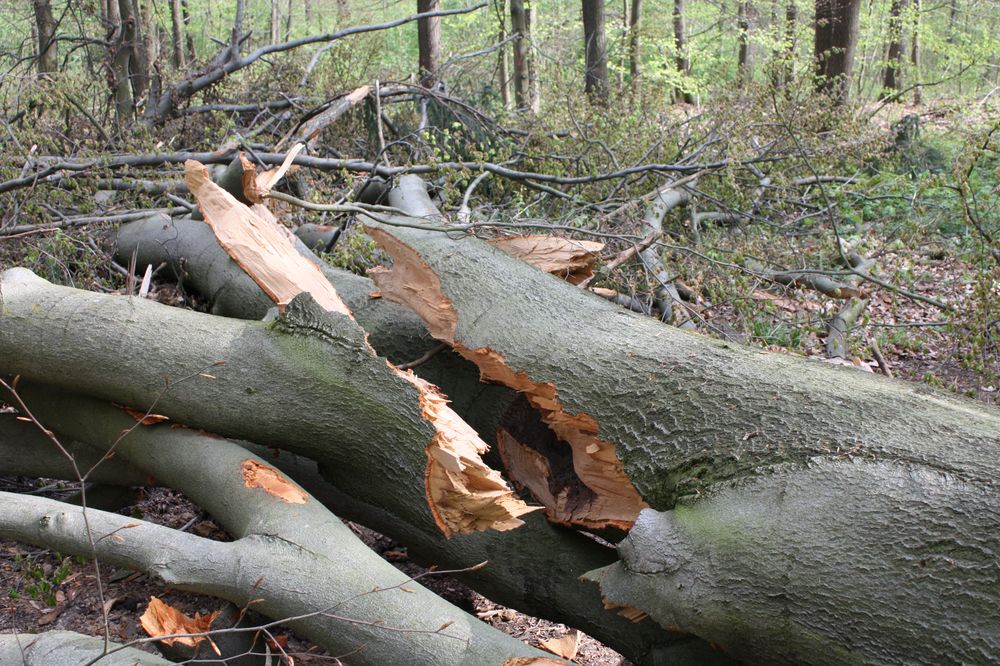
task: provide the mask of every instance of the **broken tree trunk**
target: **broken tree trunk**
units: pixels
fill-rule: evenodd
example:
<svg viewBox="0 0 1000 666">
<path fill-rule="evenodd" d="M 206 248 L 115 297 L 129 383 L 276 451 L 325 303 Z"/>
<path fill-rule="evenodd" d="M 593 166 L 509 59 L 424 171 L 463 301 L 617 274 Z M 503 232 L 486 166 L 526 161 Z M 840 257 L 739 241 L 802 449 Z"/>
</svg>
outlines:
<svg viewBox="0 0 1000 666">
<path fill-rule="evenodd" d="M 350 663 L 479 664 L 494 666 L 514 657 L 544 658 L 544 654 L 483 623 L 435 595 L 377 556 L 325 507 L 263 460 L 228 440 L 168 424 L 135 426 L 134 417 L 98 400 L 22 382 L 18 392 L 33 414 L 49 429 L 118 456 L 182 492 L 213 516 L 236 541 L 218 542 L 126 517 L 90 510 L 87 514 L 101 560 L 155 575 L 168 586 L 216 596 L 268 616 L 336 654 L 351 654 Z M 0 502 L 0 535 L 83 555 L 90 554 L 81 510 L 55 501 L 5 494 Z M 135 428 L 123 438 L 122 430 Z"/>
<path fill-rule="evenodd" d="M 360 328 L 346 316 L 323 312 L 307 294 L 291 301 L 283 315 L 269 323 L 237 321 L 168 307 L 143 299 L 113 297 L 52 285 L 23 269 L 12 269 L 0 275 L 4 309 L 0 318 L 0 370 L 142 409 L 151 408 L 179 422 L 227 436 L 260 441 L 307 455 L 319 461 L 337 487 L 379 503 L 390 493 L 422 513 L 429 512 L 445 535 L 490 528 L 512 530 L 527 507 L 508 491 L 501 477 L 478 458 L 485 446 L 468 426 L 447 410 L 443 400 L 402 377 L 371 351 Z M 380 446 L 383 455 L 371 456 L 371 446 Z"/>
<path fill-rule="evenodd" d="M 208 225 L 196 220 L 158 215 L 133 223 L 122 225 L 113 241 L 115 256 L 127 266 L 134 251 L 140 272 L 146 266 L 167 263 L 182 283 L 205 297 L 213 314 L 242 319 L 261 319 L 273 304 L 260 288 L 222 249 Z M 428 334 L 421 320 L 408 308 L 378 297 L 377 288 L 371 280 L 327 265 L 301 245 L 300 250 L 317 263 L 367 334 L 369 341 L 379 354 L 396 363 L 412 362 L 439 344 Z M 481 384 L 475 367 L 449 350 L 435 355 L 414 370 L 419 376 L 442 389 L 452 402 L 452 406 L 474 428 L 491 442 L 497 419 L 513 395 L 503 387 Z"/>
<path fill-rule="evenodd" d="M 554 521 L 581 526 L 630 528 L 644 507 L 666 512 L 668 521 L 699 514 L 711 518 L 691 523 L 687 537 L 705 551 L 717 545 L 728 557 L 671 558 L 660 540 L 631 538 L 626 544 L 638 553 L 617 567 L 628 573 L 628 561 L 663 560 L 663 576 L 630 576 L 631 589 L 606 576 L 603 591 L 610 603 L 634 605 L 667 626 L 695 633 L 741 659 L 811 662 L 836 653 L 860 660 L 955 659 L 973 661 L 1000 649 L 1000 634 L 983 630 L 1000 599 L 995 561 L 1000 553 L 1000 499 L 989 483 L 1000 473 L 1000 412 L 929 389 L 790 356 L 745 349 L 674 329 L 622 310 L 516 260 L 473 237 L 372 222 L 367 231 L 393 259 L 393 268 L 374 275 L 384 297 L 406 303 L 421 315 L 433 335 L 479 366 L 484 378 L 517 389 L 524 397 L 501 422 L 500 445 L 511 477 L 532 491 Z M 755 594 L 735 595 L 725 614 L 700 610 L 694 597 L 692 615 L 668 615 L 657 601 L 670 598 L 688 577 L 725 594 L 727 580 L 741 575 Z M 769 560 L 747 542 L 728 540 L 775 519 L 812 536 L 805 551 L 765 530 L 753 533 L 777 554 Z M 864 490 L 886 487 L 912 503 L 891 511 L 891 501 L 863 501 Z M 737 495 L 740 513 L 710 513 L 712 496 Z M 785 505 L 781 489 L 798 485 L 813 501 Z M 816 558 L 842 564 L 837 577 L 812 574 Z M 929 515 L 924 523 L 915 508 L 922 499 L 949 520 Z M 748 632 L 738 631 L 730 620 L 740 614 Z"/>
<path fill-rule="evenodd" d="M 390 502 L 339 490 L 319 477 L 315 464 L 284 452 L 269 460 L 309 489 L 340 516 L 362 523 L 407 545 L 413 558 L 422 563 L 464 568 L 489 559 L 492 565 L 463 575 L 463 580 L 493 601 L 581 629 L 639 664 L 703 664 L 721 661 L 723 656 L 711 651 L 704 642 L 684 635 L 665 632 L 650 623 L 636 624 L 605 609 L 595 589 L 577 579 L 588 570 L 614 562 L 614 552 L 586 536 L 550 525 L 539 514 L 526 514 L 521 528 L 501 534 L 488 531 L 445 539 L 427 514 L 407 505 L 407 497 Z M 117 255 L 123 263 L 137 249 L 137 266 L 167 262 L 189 286 L 208 298 L 213 312 L 222 316 L 257 319 L 266 312 L 271 301 L 219 246 L 209 227 L 202 222 L 158 216 L 121 226 L 117 235 Z M 422 322 L 409 308 L 371 295 L 377 288 L 371 280 L 322 264 L 323 271 L 355 315 L 379 353 L 396 362 L 410 361 L 435 344 Z M 480 383 L 478 368 L 449 350 L 438 353 L 414 370 L 420 376 L 445 390 L 457 412 L 489 441 L 493 441 L 499 419 L 515 396 L 505 387 Z M 394 206 L 402 201 L 393 190 Z"/>
</svg>

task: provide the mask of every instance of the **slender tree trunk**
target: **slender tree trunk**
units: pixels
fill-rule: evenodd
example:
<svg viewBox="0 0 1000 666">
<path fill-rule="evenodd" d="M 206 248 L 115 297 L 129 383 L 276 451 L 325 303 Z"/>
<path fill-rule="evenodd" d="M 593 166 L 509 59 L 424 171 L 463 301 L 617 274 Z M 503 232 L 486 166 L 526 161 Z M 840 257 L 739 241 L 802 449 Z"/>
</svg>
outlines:
<svg viewBox="0 0 1000 666">
<path fill-rule="evenodd" d="M 890 9 L 889 28 L 889 43 L 887 57 L 883 73 L 882 89 L 879 95 L 880 99 L 885 99 L 899 90 L 900 86 L 899 76 L 902 63 L 903 46 L 902 41 L 902 21 L 901 14 L 904 7 L 905 0 L 892 0 Z"/>
<path fill-rule="evenodd" d="M 499 91 L 503 107 L 507 109 L 511 109 L 510 67 L 507 47 L 504 45 L 499 48 L 497 65 L 499 84 Z M 497 37 L 498 43 L 502 43 L 507 39 L 506 16 L 506 0 L 495 0 L 494 7 L 499 23 Z"/>
<path fill-rule="evenodd" d="M 538 98 L 534 93 L 535 88 L 533 59 L 531 53 L 531 13 L 525 6 L 524 0 L 510 0 L 511 28 L 512 33 L 516 38 L 513 43 L 513 83 L 516 108 L 522 111 L 538 112 Z"/>
<path fill-rule="evenodd" d="M 850 83 L 857 40 L 860 0 L 816 0 L 814 53 L 816 61 L 817 91 L 830 96 L 839 104 L 845 103 L 849 95 Z"/>
<path fill-rule="evenodd" d="M 293 5 L 293 0 L 288 0 L 286 9 L 287 9 L 285 20 L 285 25 L 284 40 L 288 42 L 291 38 L 292 24 L 293 11 L 292 13 Z"/>
<path fill-rule="evenodd" d="M 675 58 L 676 68 L 681 78 L 686 79 L 690 69 L 690 65 L 686 51 L 686 44 L 684 10 L 684 0 L 674 0 L 673 15 L 674 42 L 676 54 Z M 678 102 L 693 103 L 693 95 L 686 89 L 686 85 L 682 85 L 675 88 L 675 98 Z"/>
<path fill-rule="evenodd" d="M 269 24 L 270 34 L 270 44 L 276 44 L 280 42 L 280 17 L 279 0 L 271 0 L 270 5 L 270 20 Z"/>
<path fill-rule="evenodd" d="M 188 0 L 180 0 L 183 19 L 184 31 L 185 36 L 187 53 L 189 62 L 195 61 L 197 56 L 194 38 L 190 31 L 186 28 L 191 25 L 191 17 L 188 2 Z"/>
<path fill-rule="evenodd" d="M 57 45 L 55 41 L 56 23 L 53 13 L 50 0 L 33 0 L 33 4 L 37 42 L 37 68 L 39 73 L 57 72 L 58 68 L 58 58 Z"/>
<path fill-rule="evenodd" d="M 136 7 L 141 17 L 142 31 L 141 39 L 142 59 L 144 63 L 147 89 L 150 84 L 160 55 L 160 37 L 156 20 L 155 6 L 153 0 L 145 0 L 139 5 L 137 1 Z"/>
<path fill-rule="evenodd" d="M 913 101 L 914 105 L 920 105 L 922 102 L 922 89 L 919 84 L 920 80 L 920 61 L 919 40 L 921 20 L 920 21 L 921 7 L 921 0 L 914 0 L 914 21 L 911 45 L 911 61 L 913 72 L 914 87 L 913 90 Z"/>
<path fill-rule="evenodd" d="M 537 114 L 540 110 L 541 90 L 541 83 L 538 73 L 534 42 L 533 40 L 529 40 L 529 46 L 532 54 L 529 61 L 531 92 L 530 100 L 532 112 Z M 538 1 L 533 1 L 528 3 L 528 22 L 529 26 L 538 26 Z"/>
<path fill-rule="evenodd" d="M 797 6 L 794 0 L 788 0 L 785 13 L 784 48 L 781 82 L 781 86 L 788 86 L 793 82 L 795 61 L 797 18 Z"/>
<path fill-rule="evenodd" d="M 750 71 L 750 45 L 749 41 L 750 25 L 750 15 L 752 8 L 749 0 L 740 0 L 738 8 L 738 41 L 739 45 L 738 54 L 737 83 L 741 88 L 748 83 L 751 76 Z"/>
<path fill-rule="evenodd" d="M 605 29 L 604 0 L 583 0 L 582 5 L 585 52 L 585 91 L 593 100 L 606 101 L 609 89 L 607 63 L 607 53 Z"/>
<path fill-rule="evenodd" d="M 181 6 L 181 0 L 171 0 L 171 13 L 172 33 L 173 49 L 172 47 L 173 62 L 176 69 L 181 70 L 186 69 L 185 44 L 185 36 L 184 23 Z"/>
<path fill-rule="evenodd" d="M 947 37 L 947 44 L 953 44 L 955 39 L 955 33 L 958 14 L 958 0 L 951 0 L 949 6 L 949 13 Z"/>
<path fill-rule="evenodd" d="M 115 20 L 113 44 L 111 54 L 111 70 L 110 81 L 112 86 L 115 106 L 117 123 L 120 127 L 131 121 L 134 117 L 134 104 L 133 91 L 130 79 L 130 71 L 131 49 L 129 45 L 133 34 L 127 22 L 123 18 L 122 6 L 128 0 L 122 0 L 121 5 L 116 0 L 109 4 L 109 9 L 114 5 L 114 12 L 109 12 L 109 20 Z"/>
<path fill-rule="evenodd" d="M 505 46 L 500 48 L 498 59 L 498 67 L 499 89 L 502 104 L 505 109 L 511 109 L 511 98 L 510 71 L 508 54 Z M 506 38 L 505 31 L 502 27 L 498 33 L 498 40 L 502 42 Z"/>
<path fill-rule="evenodd" d="M 441 59 L 441 17 L 423 18 L 418 21 L 419 59 L 419 68 L 421 84 L 429 88 L 436 82 Z M 418 13 L 435 11 L 439 9 L 439 0 L 418 0 L 417 5 Z"/>
<path fill-rule="evenodd" d="M 631 4 L 629 20 L 629 57 L 631 82 L 634 93 L 638 91 L 640 85 L 641 69 L 641 53 L 640 30 L 641 22 L 642 0 L 631 0 Z"/>
</svg>

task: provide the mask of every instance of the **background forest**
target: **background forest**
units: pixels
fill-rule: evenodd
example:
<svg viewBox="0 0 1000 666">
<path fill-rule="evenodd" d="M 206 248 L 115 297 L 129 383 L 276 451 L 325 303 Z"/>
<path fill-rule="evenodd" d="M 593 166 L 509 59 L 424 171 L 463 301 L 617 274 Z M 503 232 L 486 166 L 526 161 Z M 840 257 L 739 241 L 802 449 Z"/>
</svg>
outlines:
<svg viewBox="0 0 1000 666">
<path fill-rule="evenodd" d="M 48 281 L 104 294 L 139 296 L 188 310 L 259 320 L 255 305 L 222 301 L 153 224 L 163 214 L 178 222 L 199 214 L 183 163 L 193 159 L 209 166 L 212 178 L 246 204 L 266 202 L 279 221 L 330 265 L 361 276 L 392 261 L 363 228 L 366 218 L 397 212 L 443 220 L 460 232 L 502 243 L 525 233 L 571 240 L 553 273 L 626 309 L 737 347 L 763 349 L 929 385 L 994 408 L 1000 393 L 1000 0 L 519 0 L 458 1 L 244 0 L 0 0 L 0 268 L 26 267 Z M 120 642 L 143 638 L 135 607 L 156 585 L 97 568 L 112 590 L 107 599 L 73 581 L 94 567 L 53 550 L 24 547 L 8 534 L 0 558 L 0 578 L 9 600 L 0 631 L 39 631 L 50 624 L 96 635 L 117 621 Z M 508 611 L 446 578 L 437 591 L 495 626 L 534 645 L 569 630 Z M 160 488 L 125 506 L 126 513 L 223 539 L 223 529 L 180 493 Z M 72 499 L 74 487 L 1 467 L 0 490 Z M 400 543 L 352 523 L 369 545 L 413 575 L 421 575 Z M 615 664 L 629 650 L 602 638 L 581 643 L 578 664 Z M 279 166 L 302 146 L 281 183 L 252 193 L 239 155 L 261 171 Z M 400 368 L 421 367 L 447 346 L 428 339 L 426 349 L 410 349 Z M 209 597 L 180 595 L 171 602 L 189 611 L 210 609 Z M 428 182 L 431 200 L 405 198 L 413 174 Z M 145 250 L 124 243 L 129 233 L 144 233 Z M 310 664 L 310 642 L 291 642 Z"/>
</svg>

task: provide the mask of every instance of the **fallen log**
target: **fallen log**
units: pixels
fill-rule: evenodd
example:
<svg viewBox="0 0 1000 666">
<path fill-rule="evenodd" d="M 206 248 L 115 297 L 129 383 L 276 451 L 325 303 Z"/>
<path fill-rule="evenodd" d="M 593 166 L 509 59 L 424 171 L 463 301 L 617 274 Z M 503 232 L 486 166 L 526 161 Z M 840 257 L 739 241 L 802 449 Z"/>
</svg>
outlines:
<svg viewBox="0 0 1000 666">
<path fill-rule="evenodd" d="M 1000 414 L 995 410 L 928 389 L 790 356 L 738 348 L 723 342 L 685 333 L 622 310 L 517 261 L 474 237 L 451 235 L 404 218 L 405 226 L 368 222 L 367 231 L 393 259 L 392 268 L 373 275 L 384 297 L 407 304 L 422 317 L 433 335 L 479 366 L 485 379 L 517 389 L 525 398 L 501 421 L 500 445 L 510 476 L 543 503 L 551 520 L 581 526 L 630 528 L 646 506 L 678 521 L 722 492 L 736 493 L 730 513 L 690 525 L 688 537 L 707 551 L 714 544 L 731 549 L 730 559 L 707 557 L 671 558 L 665 539 L 631 537 L 622 547 L 624 572 L 630 561 L 662 560 L 672 577 L 630 576 L 645 596 L 604 575 L 602 590 L 610 604 L 634 602 L 664 625 L 697 634 L 742 660 L 820 662 L 835 653 L 860 660 L 977 660 L 1000 649 L 1000 634 L 984 630 L 983 618 L 995 618 L 1000 499 L 990 483 L 1000 472 Z M 721 583 L 743 574 L 756 583 L 757 602 L 775 611 L 765 614 L 744 595 L 734 595 L 726 614 L 697 609 L 698 621 L 646 601 L 672 598 L 665 588 L 689 578 Z M 733 522 L 748 531 L 775 514 L 793 523 L 789 530 L 828 525 L 832 530 L 816 533 L 807 554 L 781 538 L 771 540 L 770 560 L 751 547 L 735 549 L 727 538 Z M 866 487 L 899 486 L 902 497 L 934 497 L 951 522 L 907 517 L 897 536 L 891 502 L 869 508 L 859 496 Z M 796 590 L 797 577 L 808 577 L 815 558 L 845 563 L 841 578 L 819 576 L 811 594 Z M 781 487 L 806 487 L 813 501 L 785 508 Z M 918 563 L 951 560 L 949 581 Z M 883 608 L 889 620 L 872 622 L 864 632 L 845 630 L 870 620 L 874 608 Z M 910 640 L 910 624 L 926 630 L 919 644 Z M 735 631 L 730 620 L 740 614 L 748 631 Z M 778 560 L 790 579 L 770 575 Z M 967 550 L 968 535 L 990 526 Z M 773 539 L 765 529 L 757 539 Z M 851 562 L 862 568 L 851 576 Z M 934 604 L 944 594 L 950 602 Z"/>
<path fill-rule="evenodd" d="M 490 531 L 458 536 L 446 542 L 431 520 L 402 501 L 392 501 L 340 490 L 320 476 L 315 463 L 284 452 L 267 459 L 308 488 L 338 515 L 362 523 L 407 545 L 413 558 L 423 563 L 462 569 L 490 559 L 491 566 L 461 575 L 470 586 L 494 601 L 528 613 L 579 628 L 639 664 L 701 664 L 723 662 L 724 657 L 696 638 L 663 631 L 650 623 L 636 624 L 604 608 L 595 589 L 578 581 L 580 575 L 615 561 L 614 551 L 574 531 L 554 527 L 537 514 L 526 514 L 521 528 L 501 534 Z M 188 219 L 151 218 L 121 226 L 117 235 L 117 256 L 121 258 L 138 251 L 137 266 L 167 262 L 180 274 L 185 284 L 209 298 L 212 311 L 223 316 L 256 319 L 262 317 L 271 303 L 257 285 L 224 253 L 207 225 Z M 411 359 L 435 344 L 421 320 L 407 307 L 370 295 L 378 289 L 371 280 L 322 264 L 323 271 L 369 335 L 369 340 L 379 353 L 398 363 Z M 438 354 L 414 370 L 423 378 L 441 387 L 451 398 L 454 409 L 488 441 L 493 441 L 498 420 L 516 395 L 502 386 L 479 383 L 479 368 L 449 350 Z"/>
<path fill-rule="evenodd" d="M 516 527 L 527 507 L 506 488 L 501 477 L 478 458 L 485 446 L 467 425 L 448 414 L 439 398 L 429 396 L 374 355 L 361 329 L 349 317 L 320 310 L 307 294 L 295 298 L 280 317 L 268 323 L 238 321 L 168 307 L 143 299 L 114 297 L 55 286 L 20 268 L 0 274 L 4 308 L 0 320 L 0 370 L 145 410 L 152 408 L 178 422 L 236 438 L 262 441 L 318 459 L 338 487 L 380 504 L 390 494 L 419 512 L 430 515 L 445 534 Z M 367 448 L 377 443 L 383 455 L 371 456 Z M 382 488 L 371 479 L 385 480 Z"/>
<path fill-rule="evenodd" d="M 336 655 L 351 653 L 351 663 L 473 664 L 494 665 L 515 657 L 542 657 L 546 655 L 489 626 L 440 598 L 376 555 L 320 503 L 262 459 L 229 440 L 168 424 L 140 426 L 121 439 L 120 432 L 135 425 L 134 417 L 101 401 L 22 382 L 17 391 L 38 420 L 51 430 L 105 451 L 114 444 L 115 455 L 185 494 L 215 518 L 235 540 L 230 542 L 213 541 L 128 517 L 91 510 L 87 514 L 101 560 L 154 575 L 171 587 L 212 595 L 251 609 L 287 626 Z M 80 509 L 49 500 L 5 494 L 0 502 L 0 536 L 58 548 L 64 552 L 89 555 L 89 545 Z"/>
<path fill-rule="evenodd" d="M 110 642 L 110 648 L 117 651 L 113 654 L 101 658 L 105 653 L 105 641 L 101 638 L 87 636 L 71 631 L 54 630 L 38 634 L 17 633 L 11 634 L 0 634 L 0 663 L 27 666 L 76 666 L 99 659 L 100 666 L 166 666 L 172 663 L 164 658 L 132 648 L 123 648 L 118 644 Z"/>
</svg>

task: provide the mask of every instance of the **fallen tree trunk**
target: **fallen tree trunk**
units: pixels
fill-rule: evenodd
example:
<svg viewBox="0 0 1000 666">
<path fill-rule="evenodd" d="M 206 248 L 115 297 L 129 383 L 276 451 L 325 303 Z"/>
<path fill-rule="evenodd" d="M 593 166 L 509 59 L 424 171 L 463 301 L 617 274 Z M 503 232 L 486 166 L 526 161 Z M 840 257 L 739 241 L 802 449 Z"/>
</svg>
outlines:
<svg viewBox="0 0 1000 666">
<path fill-rule="evenodd" d="M 111 242 L 117 259 L 127 266 L 134 251 L 139 270 L 148 265 L 158 266 L 164 262 L 173 270 L 179 282 L 196 291 L 208 300 L 211 313 L 227 317 L 255 320 L 263 318 L 273 304 L 260 288 L 223 250 L 207 224 L 188 218 L 170 218 L 158 215 L 121 226 Z M 411 362 L 438 346 L 420 319 L 408 308 L 379 297 L 376 286 L 370 279 L 331 267 L 300 245 L 299 250 L 316 263 L 350 309 L 356 320 L 368 335 L 368 340 L 380 355 L 397 364 Z M 448 349 L 435 355 L 414 369 L 417 375 L 441 389 L 450 398 L 452 408 L 488 442 L 492 443 L 497 421 L 514 394 L 504 387 L 480 383 L 478 368 Z"/>
<path fill-rule="evenodd" d="M 54 630 L 40 634 L 0 634 L 0 663 L 27 666 L 77 666 L 99 659 L 105 652 L 105 644 L 103 639 L 84 635 L 70 631 Z M 164 658 L 132 648 L 123 648 L 115 643 L 110 643 L 110 649 L 121 650 L 98 661 L 101 666 L 166 666 L 172 663 Z"/>
<path fill-rule="evenodd" d="M 105 451 L 113 444 L 116 455 L 184 493 L 209 513 L 237 540 L 221 543 L 127 517 L 91 510 L 87 514 L 100 560 L 152 574 L 172 587 L 212 595 L 260 612 L 338 655 L 351 653 L 351 664 L 407 663 L 496 665 L 515 657 L 541 658 L 546 656 L 449 604 L 377 556 L 326 508 L 264 461 L 229 440 L 165 424 L 138 427 L 121 439 L 120 432 L 136 425 L 133 416 L 99 401 L 23 382 L 17 391 L 33 413 L 47 428 Z M 90 555 L 81 510 L 55 501 L 6 494 L 0 504 L 0 535 L 77 554 Z"/>
<path fill-rule="evenodd" d="M 649 626 L 637 628 L 603 608 L 595 589 L 577 580 L 586 570 L 613 562 L 613 553 L 583 536 L 554 528 L 529 514 L 525 532 L 510 542 L 498 536 L 458 537 L 446 545 L 424 493 L 427 443 L 434 437 L 433 428 L 412 420 L 415 412 L 406 405 L 411 389 L 393 379 L 381 386 L 390 373 L 376 365 L 360 373 L 376 372 L 381 387 L 376 409 L 342 378 L 355 378 L 360 368 L 340 364 L 324 342 L 309 336 L 296 339 L 288 349 L 268 326 L 173 309 L 145 300 L 104 296 L 51 285 L 19 269 L 0 278 L 6 306 L 0 322 L 0 370 L 142 408 L 155 404 L 155 410 L 184 423 L 234 437 L 263 441 L 319 460 L 323 474 L 344 498 L 344 514 L 414 546 L 423 561 L 464 568 L 491 559 L 504 564 L 475 573 L 472 583 L 499 602 L 578 627 L 643 664 L 665 663 L 684 657 L 704 664 L 705 644 Z M 169 391 L 162 390 L 164 369 L 173 377 Z M 295 420 L 289 420 L 285 404 L 295 402 Z M 368 356 L 357 346 L 346 358 Z M 177 377 L 186 373 L 195 377 L 178 386 Z M 196 374 L 206 368 L 216 379 L 208 380 Z M 553 551 L 564 553 L 558 562 L 548 558 Z M 393 396 L 388 389 L 394 384 L 403 393 Z M 372 455 L 370 446 L 377 442 L 379 455 Z M 225 366 L 211 367 L 215 360 L 226 360 Z M 392 415 L 383 417 L 382 410 L 392 406 Z M 286 314 L 295 317 L 296 301 Z M 157 331 L 154 338 L 138 331 Z M 294 362 L 285 355 L 295 348 Z"/>
<path fill-rule="evenodd" d="M 423 318 L 432 334 L 481 367 L 484 378 L 516 389 L 525 397 L 501 423 L 500 445 L 511 477 L 532 491 L 554 521 L 585 526 L 630 528 L 644 507 L 666 512 L 670 521 L 693 515 L 712 517 L 689 525 L 687 537 L 705 553 L 717 546 L 730 557 L 675 557 L 663 549 L 668 530 L 657 539 L 633 532 L 615 569 L 629 573 L 630 588 L 616 578 L 596 574 L 610 603 L 634 605 L 668 626 L 695 633 L 742 660 L 820 662 L 833 653 L 859 660 L 977 660 L 1000 649 L 1000 634 L 985 630 L 983 618 L 995 618 L 1000 499 L 989 483 L 1000 473 L 1000 413 L 929 389 L 790 356 L 736 348 L 723 342 L 688 334 L 621 310 L 515 260 L 473 237 L 458 237 L 405 218 L 406 227 L 370 222 L 368 232 L 393 259 L 393 268 L 374 276 L 383 296 L 407 304 Z M 674 588 L 690 576 L 724 593 L 727 581 L 744 576 L 753 594 L 735 594 L 723 614 L 688 599 L 693 615 L 667 614 Z M 815 529 L 804 551 L 765 530 L 754 534 L 770 542 L 771 560 L 739 539 L 732 523 L 749 532 L 775 515 L 788 522 L 788 531 Z M 862 488 L 898 487 L 899 497 L 933 499 L 935 510 L 949 513 L 948 522 L 885 502 L 865 505 Z M 837 576 L 815 576 L 815 586 L 796 587 L 812 577 L 816 558 L 844 564 Z M 780 488 L 807 487 L 811 501 L 787 506 Z M 661 562 L 661 578 L 629 570 L 629 562 Z M 712 497 L 735 493 L 729 513 L 710 511 Z M 731 618 L 740 615 L 747 631 L 735 630 Z M 947 580 L 938 574 L 938 565 L 950 567 Z M 919 641 L 911 639 L 916 626 L 924 628 Z M 777 560 L 784 575 L 771 574 Z"/>
<path fill-rule="evenodd" d="M 12 269 L 0 275 L 4 309 L 0 321 L 0 370 L 145 410 L 153 408 L 179 422 L 227 436 L 266 442 L 319 460 L 332 481 L 345 491 L 381 504 L 389 494 L 419 513 L 429 515 L 445 534 L 516 527 L 527 507 L 507 490 L 501 477 L 478 459 L 478 451 L 486 448 L 469 427 L 445 412 L 439 398 L 425 394 L 372 353 L 360 328 L 347 316 L 322 312 L 306 294 L 295 299 L 281 316 L 270 323 L 244 322 L 167 307 L 147 300 L 108 296 L 52 285 L 23 269 Z M 383 455 L 371 456 L 368 448 L 377 442 Z"/>
<path fill-rule="evenodd" d="M 462 575 L 470 586 L 494 601 L 583 630 L 639 664 L 714 663 L 724 659 L 700 640 L 663 631 L 649 623 L 638 625 L 605 609 L 595 590 L 577 580 L 585 571 L 614 562 L 613 551 L 573 531 L 551 526 L 540 515 L 526 514 L 524 526 L 502 535 L 488 531 L 444 540 L 436 526 L 400 503 L 387 504 L 337 489 L 319 478 L 314 463 L 283 452 L 271 460 L 334 510 L 337 514 L 361 523 L 406 544 L 416 561 L 461 569 L 489 559 L 492 566 Z M 187 285 L 209 298 L 212 311 L 220 315 L 253 319 L 263 316 L 271 301 L 219 246 L 208 225 L 190 219 L 151 218 L 122 226 L 117 233 L 117 256 L 123 261 L 137 250 L 137 266 L 169 262 Z M 377 290 L 371 280 L 324 265 L 323 270 L 365 330 L 377 351 L 396 363 L 411 360 L 434 343 L 421 320 L 408 308 L 370 295 Z M 457 412 L 489 441 L 494 439 L 497 422 L 516 394 L 501 386 L 480 383 L 478 368 L 448 349 L 415 368 L 417 374 L 445 390 Z M 550 553 L 561 553 L 558 560 L 550 559 Z"/>
</svg>

